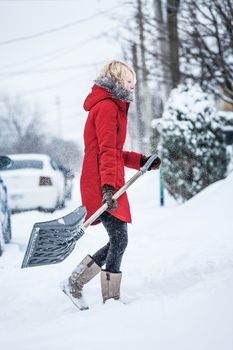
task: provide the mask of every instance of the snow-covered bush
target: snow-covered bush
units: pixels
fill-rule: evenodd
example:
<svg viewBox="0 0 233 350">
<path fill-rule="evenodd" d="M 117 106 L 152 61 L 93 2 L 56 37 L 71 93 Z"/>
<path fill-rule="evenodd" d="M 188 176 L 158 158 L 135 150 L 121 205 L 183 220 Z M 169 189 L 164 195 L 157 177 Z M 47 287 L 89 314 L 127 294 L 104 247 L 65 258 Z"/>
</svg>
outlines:
<svg viewBox="0 0 233 350">
<path fill-rule="evenodd" d="M 186 201 L 210 184 L 226 176 L 227 168 L 229 161 L 229 157 L 223 131 L 228 122 L 224 117 L 219 115 L 210 96 L 203 92 L 201 88 L 196 85 L 179 85 L 176 89 L 172 90 L 171 94 L 165 106 L 163 118 L 159 119 L 160 143 L 160 153 L 162 157 L 164 180 L 165 186 L 170 194 L 177 200 Z"/>
</svg>

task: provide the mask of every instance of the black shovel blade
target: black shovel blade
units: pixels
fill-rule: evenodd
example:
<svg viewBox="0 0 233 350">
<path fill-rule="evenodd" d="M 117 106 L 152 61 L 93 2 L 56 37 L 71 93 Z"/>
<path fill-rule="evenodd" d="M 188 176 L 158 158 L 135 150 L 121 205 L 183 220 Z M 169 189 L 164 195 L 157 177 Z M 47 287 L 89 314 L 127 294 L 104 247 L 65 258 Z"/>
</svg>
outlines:
<svg viewBox="0 0 233 350">
<path fill-rule="evenodd" d="M 84 233 L 82 226 L 83 220 L 86 214 L 86 209 L 84 206 L 80 206 L 72 212 L 62 217 L 55 220 L 44 222 L 35 223 L 33 227 L 21 268 L 54 264 L 61 262 L 72 252 L 75 246 L 76 242 Z"/>
</svg>

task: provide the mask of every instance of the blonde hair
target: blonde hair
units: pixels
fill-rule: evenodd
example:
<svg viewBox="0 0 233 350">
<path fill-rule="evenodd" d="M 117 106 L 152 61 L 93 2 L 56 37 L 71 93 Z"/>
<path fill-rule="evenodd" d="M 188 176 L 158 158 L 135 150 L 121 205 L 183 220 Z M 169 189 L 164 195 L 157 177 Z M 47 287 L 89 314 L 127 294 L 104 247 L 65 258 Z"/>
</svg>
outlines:
<svg viewBox="0 0 233 350">
<path fill-rule="evenodd" d="M 104 66 L 97 78 L 98 79 L 100 79 L 106 77 L 110 77 L 116 83 L 118 83 L 123 86 L 125 81 L 126 72 L 131 72 L 135 83 L 136 83 L 136 74 L 134 70 L 129 66 L 123 62 L 114 60 Z"/>
</svg>

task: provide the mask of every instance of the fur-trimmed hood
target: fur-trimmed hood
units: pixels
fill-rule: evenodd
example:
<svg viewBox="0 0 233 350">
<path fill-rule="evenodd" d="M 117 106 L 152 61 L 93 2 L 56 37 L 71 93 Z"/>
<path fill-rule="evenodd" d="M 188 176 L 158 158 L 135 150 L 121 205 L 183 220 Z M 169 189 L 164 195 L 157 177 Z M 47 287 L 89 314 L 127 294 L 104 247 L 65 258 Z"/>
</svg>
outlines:
<svg viewBox="0 0 233 350">
<path fill-rule="evenodd" d="M 89 94 L 85 100 L 83 106 L 86 111 L 90 111 L 91 108 L 99 102 L 106 99 L 110 99 L 114 101 L 118 106 L 120 110 L 123 110 L 127 112 L 129 107 L 129 99 L 131 102 L 132 98 L 132 93 L 129 92 L 120 85 L 113 82 L 111 78 L 104 78 L 96 80 L 91 92 Z"/>
<path fill-rule="evenodd" d="M 119 99 L 126 102 L 132 102 L 133 100 L 133 93 L 126 90 L 123 86 L 118 83 L 115 83 L 112 79 L 111 77 L 102 77 L 104 78 L 97 79 L 94 81 L 96 85 L 97 85 L 105 89 L 109 92 L 110 92 L 113 97 L 114 98 Z"/>
</svg>

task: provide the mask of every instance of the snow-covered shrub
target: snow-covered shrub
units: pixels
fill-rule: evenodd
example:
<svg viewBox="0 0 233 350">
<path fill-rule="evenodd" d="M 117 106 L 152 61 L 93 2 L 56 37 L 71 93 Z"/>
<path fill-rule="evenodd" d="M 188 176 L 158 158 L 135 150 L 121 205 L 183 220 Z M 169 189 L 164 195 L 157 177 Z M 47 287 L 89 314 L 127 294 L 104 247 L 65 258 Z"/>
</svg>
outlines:
<svg viewBox="0 0 233 350">
<path fill-rule="evenodd" d="M 176 89 L 172 90 L 171 94 L 165 106 L 163 118 L 159 119 L 160 143 L 160 153 L 162 157 L 164 180 L 165 186 L 170 194 L 177 200 L 186 201 L 210 184 L 226 176 L 227 168 L 229 161 L 229 156 L 227 152 L 227 147 L 223 130 L 227 123 L 223 116 L 219 115 L 210 96 L 203 92 L 201 88 L 196 85 L 179 85 Z"/>
</svg>

